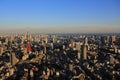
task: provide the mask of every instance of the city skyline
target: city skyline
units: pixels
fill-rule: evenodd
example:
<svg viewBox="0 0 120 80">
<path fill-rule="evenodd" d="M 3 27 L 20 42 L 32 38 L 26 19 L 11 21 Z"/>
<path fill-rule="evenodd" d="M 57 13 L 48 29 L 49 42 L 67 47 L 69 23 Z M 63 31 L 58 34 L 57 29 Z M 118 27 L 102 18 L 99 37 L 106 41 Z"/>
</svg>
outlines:
<svg viewBox="0 0 120 80">
<path fill-rule="evenodd" d="M 0 16 L 0 32 L 3 33 L 14 33 L 18 32 L 18 33 L 27 31 L 39 33 L 110 33 L 115 33 L 113 32 L 119 33 L 120 27 L 120 1 L 118 0 L 94 0 L 88 1 L 90 0 L 74 0 L 76 1 L 70 0 L 61 0 L 57 1 L 53 0 L 49 1 L 50 0 L 33 0 L 17 0 L 19 1 L 11 0 L 1 0 L 0 3 L 0 7 L 1 11 Z"/>
</svg>

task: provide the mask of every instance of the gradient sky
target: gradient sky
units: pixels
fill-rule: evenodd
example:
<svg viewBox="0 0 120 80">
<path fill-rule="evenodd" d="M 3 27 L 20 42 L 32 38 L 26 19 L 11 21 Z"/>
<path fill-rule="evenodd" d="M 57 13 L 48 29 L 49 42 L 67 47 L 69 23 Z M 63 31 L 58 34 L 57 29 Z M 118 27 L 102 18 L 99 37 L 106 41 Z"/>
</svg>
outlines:
<svg viewBox="0 0 120 80">
<path fill-rule="evenodd" d="M 119 32 L 120 30 L 120 0 L 0 0 L 0 32 L 27 32 L 25 31 L 38 32 L 46 33 L 67 32 L 79 33 L 88 32 Z"/>
</svg>

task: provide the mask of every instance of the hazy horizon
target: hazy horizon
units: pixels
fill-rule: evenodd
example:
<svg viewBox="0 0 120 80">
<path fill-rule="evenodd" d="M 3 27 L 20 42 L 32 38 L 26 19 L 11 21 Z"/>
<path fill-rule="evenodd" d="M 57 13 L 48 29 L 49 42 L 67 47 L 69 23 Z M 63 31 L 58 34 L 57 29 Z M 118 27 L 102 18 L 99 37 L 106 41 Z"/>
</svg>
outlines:
<svg viewBox="0 0 120 80">
<path fill-rule="evenodd" d="M 120 30 L 119 26 L 114 26 L 114 27 L 113 29 L 110 25 L 108 26 L 61 26 L 63 27 L 56 26 L 58 27 L 54 26 L 47 28 L 49 27 L 38 27 L 40 28 L 28 27 L 30 26 L 22 28 L 18 27 L 10 28 L 12 27 L 2 28 L 0 29 L 0 33 L 24 33 L 28 32 L 33 33 L 120 33 L 119 30 Z"/>
<path fill-rule="evenodd" d="M 119 33 L 120 31 L 120 1 L 118 0 L 0 0 L 0 33 L 23 33 L 28 31 L 34 33 Z"/>
</svg>

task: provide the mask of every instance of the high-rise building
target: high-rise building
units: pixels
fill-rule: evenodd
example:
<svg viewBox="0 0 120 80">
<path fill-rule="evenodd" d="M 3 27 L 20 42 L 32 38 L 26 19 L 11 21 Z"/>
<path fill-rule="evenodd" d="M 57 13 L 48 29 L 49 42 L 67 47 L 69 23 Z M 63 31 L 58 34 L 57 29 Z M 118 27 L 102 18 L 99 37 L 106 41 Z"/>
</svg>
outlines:
<svg viewBox="0 0 120 80">
<path fill-rule="evenodd" d="M 3 52 L 3 49 L 4 48 L 0 47 L 0 56 Z"/>
<path fill-rule="evenodd" d="M 76 42 L 75 45 L 76 43 L 76 48 L 79 52 L 81 47 L 81 46 L 80 42 Z"/>
<path fill-rule="evenodd" d="M 46 54 L 46 45 L 44 45 L 44 54 Z"/>
<path fill-rule="evenodd" d="M 79 51 L 77 54 L 77 58 L 80 59 L 80 55 L 81 55 Z"/>
<path fill-rule="evenodd" d="M 8 38 L 6 36 L 5 43 L 6 44 L 8 44 Z"/>
<path fill-rule="evenodd" d="M 110 64 L 114 64 L 114 58 L 111 54 L 109 57 L 110 58 L 109 61 L 110 59 Z"/>
<path fill-rule="evenodd" d="M 84 45 L 88 45 L 88 38 L 86 36 L 84 40 Z"/>
<path fill-rule="evenodd" d="M 87 58 L 87 49 L 86 45 L 83 45 L 83 59 L 86 60 Z"/>
<path fill-rule="evenodd" d="M 107 36 L 106 42 L 109 43 L 109 36 Z"/>
<path fill-rule="evenodd" d="M 84 42 L 82 46 L 82 57 L 85 61 L 87 59 L 87 55 L 88 45 L 88 38 L 86 36 L 84 39 Z"/>
<path fill-rule="evenodd" d="M 25 36 L 21 36 L 21 42 L 23 45 L 25 38 L 26 40 Z"/>
<path fill-rule="evenodd" d="M 9 75 L 12 76 L 13 75 L 15 70 L 13 69 L 15 68 L 11 68 L 10 70 L 9 68 Z"/>
<path fill-rule="evenodd" d="M 70 43 L 70 46 L 73 50 L 74 46 L 74 42 L 72 40 Z"/>
<path fill-rule="evenodd" d="M 34 35 L 34 40 L 37 42 L 40 40 L 38 35 L 36 35 L 35 37 Z"/>
<path fill-rule="evenodd" d="M 111 41 L 113 45 L 115 41 L 115 39 L 116 41 L 115 36 L 111 36 Z"/>
<path fill-rule="evenodd" d="M 57 41 L 56 36 L 57 35 L 52 35 L 51 38 L 52 38 L 52 42 L 55 43 Z"/>
<path fill-rule="evenodd" d="M 52 43 L 50 43 L 51 48 L 54 49 L 54 44 Z"/>
<path fill-rule="evenodd" d="M 44 52 L 46 55 L 46 46 L 44 46 Z"/>
<path fill-rule="evenodd" d="M 34 73 L 32 69 L 30 71 L 30 77 L 33 78 L 34 77 Z"/>
<path fill-rule="evenodd" d="M 101 39 L 102 45 L 106 45 L 107 41 L 107 36 L 102 36 Z"/>
<path fill-rule="evenodd" d="M 10 56 L 10 61 L 11 65 L 15 65 L 18 61 L 18 60 L 15 55 L 15 53 L 11 53 Z"/>
<path fill-rule="evenodd" d="M 0 42 L 0 46 L 2 44 L 1 40 Z"/>
<path fill-rule="evenodd" d="M 62 45 L 62 48 L 65 49 L 65 45 Z"/>
<path fill-rule="evenodd" d="M 48 39 L 49 38 L 45 37 L 45 43 L 48 43 Z"/>
<path fill-rule="evenodd" d="M 12 34 L 10 37 L 10 41 L 11 43 L 14 39 L 14 36 Z"/>
<path fill-rule="evenodd" d="M 69 70 L 72 71 L 73 71 L 73 64 L 70 63 L 69 66 Z"/>
</svg>

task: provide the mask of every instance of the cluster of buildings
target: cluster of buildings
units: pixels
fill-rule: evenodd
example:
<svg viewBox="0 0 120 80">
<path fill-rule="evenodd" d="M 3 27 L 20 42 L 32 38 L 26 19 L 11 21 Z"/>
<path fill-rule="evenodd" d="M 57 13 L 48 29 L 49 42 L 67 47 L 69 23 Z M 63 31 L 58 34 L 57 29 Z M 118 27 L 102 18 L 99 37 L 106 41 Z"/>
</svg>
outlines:
<svg viewBox="0 0 120 80">
<path fill-rule="evenodd" d="M 1 34 L 0 37 L 0 80 L 119 80 L 120 78 L 120 35 L 118 34 L 67 34 L 47 34 L 49 35 L 43 34 L 31 34 L 27 33 L 25 34 Z"/>
</svg>

